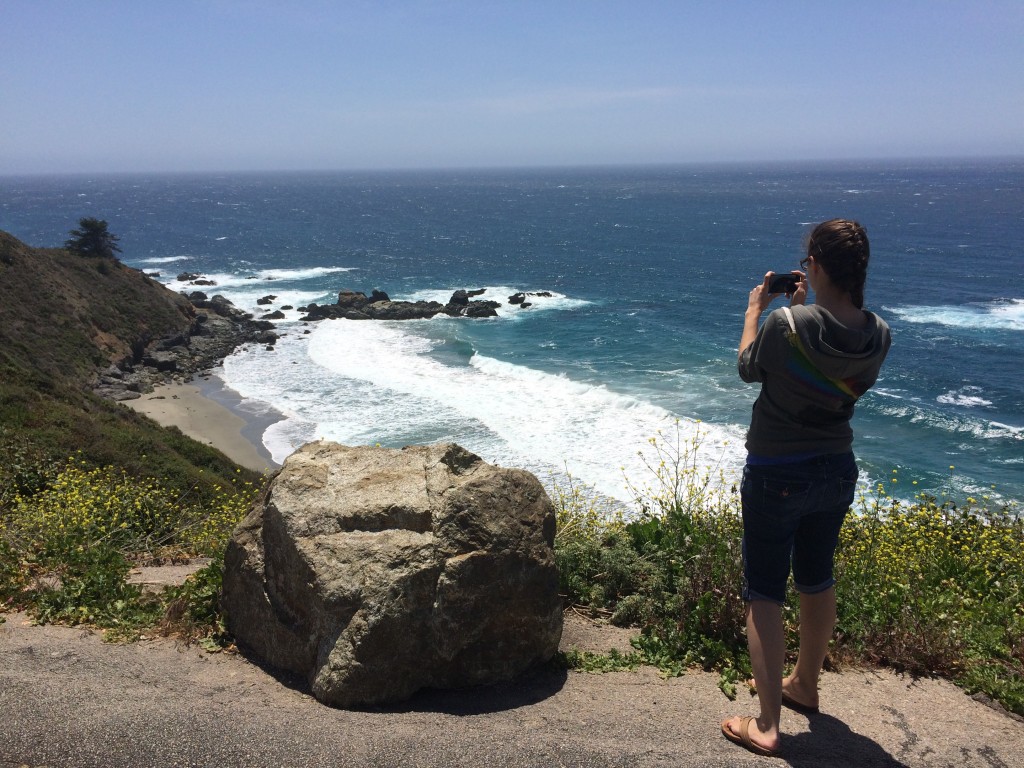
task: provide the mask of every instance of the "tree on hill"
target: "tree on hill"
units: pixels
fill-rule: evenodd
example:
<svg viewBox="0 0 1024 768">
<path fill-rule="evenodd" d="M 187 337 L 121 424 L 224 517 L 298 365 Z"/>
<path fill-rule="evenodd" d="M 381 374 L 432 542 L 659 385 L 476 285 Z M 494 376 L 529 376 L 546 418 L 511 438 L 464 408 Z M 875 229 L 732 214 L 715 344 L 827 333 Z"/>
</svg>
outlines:
<svg viewBox="0 0 1024 768">
<path fill-rule="evenodd" d="M 117 244 L 119 237 L 109 232 L 107 222 L 93 217 L 86 217 L 79 220 L 79 228 L 70 231 L 72 237 L 65 242 L 65 248 L 87 257 L 98 257 L 115 258 L 115 252 L 121 252 L 121 248 Z"/>
</svg>

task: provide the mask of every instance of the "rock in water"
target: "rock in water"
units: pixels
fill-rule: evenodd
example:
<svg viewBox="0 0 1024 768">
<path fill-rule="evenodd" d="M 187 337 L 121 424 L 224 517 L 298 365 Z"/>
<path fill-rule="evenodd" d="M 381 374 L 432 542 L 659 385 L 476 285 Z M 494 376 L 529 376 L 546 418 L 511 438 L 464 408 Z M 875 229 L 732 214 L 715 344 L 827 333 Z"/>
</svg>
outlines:
<svg viewBox="0 0 1024 768">
<path fill-rule="evenodd" d="M 503 681 L 554 655 L 562 632 L 562 609 L 553 552 L 555 517 L 551 502 L 538 480 L 527 471 L 495 467 L 456 445 L 414 446 L 399 450 L 315 442 L 290 455 L 262 497 L 235 531 L 226 553 L 223 600 L 229 628 L 238 640 L 269 664 L 306 677 L 318 701 L 340 707 L 398 702 L 424 687 L 449 688 Z"/>
</svg>

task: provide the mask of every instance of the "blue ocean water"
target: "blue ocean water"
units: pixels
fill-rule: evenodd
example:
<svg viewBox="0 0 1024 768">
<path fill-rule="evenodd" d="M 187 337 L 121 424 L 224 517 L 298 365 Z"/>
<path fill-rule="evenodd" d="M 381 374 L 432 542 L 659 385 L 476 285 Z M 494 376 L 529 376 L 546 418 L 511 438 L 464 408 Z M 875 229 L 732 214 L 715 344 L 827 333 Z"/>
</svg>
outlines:
<svg viewBox="0 0 1024 768">
<path fill-rule="evenodd" d="M 34 246 L 60 245 L 81 216 L 103 217 L 121 238 L 123 260 L 179 289 L 178 272 L 201 272 L 218 284 L 205 292 L 220 293 L 255 314 L 286 305 L 333 302 L 339 289 L 385 290 L 395 299 L 446 298 L 456 288 L 479 289 L 502 303 L 514 292 L 551 292 L 523 310 L 505 303 L 497 319 L 390 322 L 327 321 L 302 327 L 297 310 L 287 310 L 278 349 L 244 348 L 225 361 L 222 375 L 250 404 L 275 408 L 285 416 L 262 436 L 277 461 L 308 440 L 323 437 L 346 443 L 393 445 L 454 440 L 493 462 L 530 468 L 544 480 L 567 473 L 613 498 L 630 500 L 628 486 L 648 483 L 652 437 L 703 434 L 700 460 L 736 478 L 743 461 L 742 438 L 757 389 L 738 381 L 735 359 L 747 294 L 767 270 L 795 269 L 810 225 L 833 216 L 856 218 L 867 227 L 873 248 L 866 303 L 893 328 L 894 344 L 878 384 L 857 406 L 855 447 L 865 478 L 890 482 L 895 468 L 903 491 L 1024 499 L 1024 216 L 1024 160 L 793 165 L 367 173 L 104 176 L 0 178 L 0 227 Z M 277 297 L 270 308 L 255 303 L 268 293 Z"/>
</svg>

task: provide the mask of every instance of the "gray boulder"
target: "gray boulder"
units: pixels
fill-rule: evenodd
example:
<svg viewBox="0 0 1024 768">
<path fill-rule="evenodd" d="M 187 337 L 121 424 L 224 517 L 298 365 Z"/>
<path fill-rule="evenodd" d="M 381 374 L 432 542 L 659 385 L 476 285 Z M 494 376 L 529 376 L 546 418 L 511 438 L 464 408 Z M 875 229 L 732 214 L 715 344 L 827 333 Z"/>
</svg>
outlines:
<svg viewBox="0 0 1024 768">
<path fill-rule="evenodd" d="M 289 457 L 260 500 L 235 530 L 226 552 L 223 599 L 229 627 L 239 642 L 271 665 L 305 677 L 319 702 L 342 707 L 399 702 L 422 688 L 454 688 L 506 680 L 555 654 L 562 631 L 562 608 L 553 553 L 555 518 L 549 497 L 530 472 L 494 467 L 456 445 L 414 446 L 399 450 L 317 442 L 304 446 Z"/>
</svg>

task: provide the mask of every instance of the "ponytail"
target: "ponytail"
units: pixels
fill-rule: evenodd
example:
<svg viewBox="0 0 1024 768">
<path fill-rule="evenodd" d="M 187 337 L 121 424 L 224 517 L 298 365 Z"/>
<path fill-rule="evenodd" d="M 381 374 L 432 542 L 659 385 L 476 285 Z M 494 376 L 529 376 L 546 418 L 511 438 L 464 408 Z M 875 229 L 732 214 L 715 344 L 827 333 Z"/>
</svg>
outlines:
<svg viewBox="0 0 1024 768">
<path fill-rule="evenodd" d="M 844 219 L 833 219 L 817 225 L 808 239 L 807 252 L 825 271 L 832 283 L 837 287 L 848 292 L 853 303 L 857 308 L 862 309 L 864 302 L 864 290 L 870 253 L 869 241 L 865 230 L 858 222 Z"/>
</svg>

